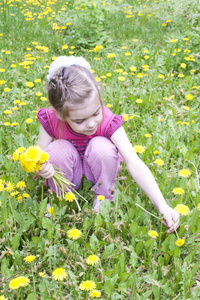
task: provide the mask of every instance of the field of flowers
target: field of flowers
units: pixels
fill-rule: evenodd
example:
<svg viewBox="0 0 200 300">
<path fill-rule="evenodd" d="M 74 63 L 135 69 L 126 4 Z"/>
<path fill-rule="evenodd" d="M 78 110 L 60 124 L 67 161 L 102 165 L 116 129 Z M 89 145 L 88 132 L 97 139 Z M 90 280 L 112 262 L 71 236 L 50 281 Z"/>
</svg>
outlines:
<svg viewBox="0 0 200 300">
<path fill-rule="evenodd" d="M 197 299 L 200 295 L 200 218 L 199 151 L 200 147 L 199 104 L 200 11 L 196 0 L 71 0 L 67 1 L 49 0 L 0 0 L 0 89 L 1 93 L 0 146 L 0 300 L 11 299 L 107 299 Z M 17 160 L 26 147 L 36 145 L 39 127 L 36 114 L 41 107 L 48 107 L 46 87 L 48 66 L 59 55 L 73 55 L 85 57 L 91 65 L 97 81 L 101 85 L 104 102 L 113 112 L 124 116 L 124 126 L 137 153 L 153 173 L 168 204 L 180 211 L 181 225 L 177 231 L 169 235 L 152 204 L 131 178 L 123 164 L 116 185 L 116 195 L 114 205 L 107 201 L 103 203 L 99 214 L 93 213 L 92 204 L 94 197 L 90 183 L 84 178 L 79 192 L 88 202 L 76 195 L 80 211 L 72 193 L 66 195 L 65 199 L 59 199 L 46 187 L 43 178 L 33 179 L 35 173 L 26 173 Z"/>
</svg>

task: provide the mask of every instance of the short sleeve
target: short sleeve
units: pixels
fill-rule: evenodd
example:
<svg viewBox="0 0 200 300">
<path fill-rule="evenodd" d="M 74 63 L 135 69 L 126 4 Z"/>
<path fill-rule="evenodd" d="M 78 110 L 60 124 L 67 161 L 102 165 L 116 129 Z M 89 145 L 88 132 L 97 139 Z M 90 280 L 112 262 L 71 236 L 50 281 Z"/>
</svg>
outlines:
<svg viewBox="0 0 200 300">
<path fill-rule="evenodd" d="M 44 108 L 40 109 L 37 113 L 37 117 L 40 123 L 44 128 L 49 135 L 54 138 L 55 138 L 52 128 L 50 119 L 48 113 L 48 109 Z"/>
<path fill-rule="evenodd" d="M 105 134 L 104 132 L 104 136 L 108 138 L 109 139 L 110 139 L 112 135 L 117 129 L 121 127 L 124 121 L 123 116 L 117 115 L 115 115 L 110 123 L 106 129 Z"/>
</svg>

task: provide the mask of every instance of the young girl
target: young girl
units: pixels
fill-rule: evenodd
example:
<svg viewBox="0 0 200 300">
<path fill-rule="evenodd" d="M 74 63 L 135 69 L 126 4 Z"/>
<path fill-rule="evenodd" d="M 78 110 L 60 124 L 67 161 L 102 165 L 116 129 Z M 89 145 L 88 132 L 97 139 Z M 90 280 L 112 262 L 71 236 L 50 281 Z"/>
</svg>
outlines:
<svg viewBox="0 0 200 300">
<path fill-rule="evenodd" d="M 135 152 L 122 126 L 124 117 L 115 115 L 106 107 L 103 104 L 100 94 L 100 89 L 94 77 L 90 71 L 90 66 L 88 62 L 81 57 L 69 57 L 63 56 L 57 58 L 51 65 L 49 70 L 48 79 L 48 95 L 51 106 L 49 109 L 44 108 L 38 111 L 38 119 L 41 125 L 40 126 L 38 145 L 50 154 L 50 162 L 44 164 L 42 169 L 38 174 L 44 178 L 48 179 L 48 183 L 52 191 L 56 191 L 55 187 L 51 178 L 54 174 L 54 170 L 52 164 L 63 170 L 67 179 L 75 184 L 75 189 L 79 188 L 83 174 L 94 184 L 92 189 L 97 196 L 93 204 L 94 209 L 98 211 L 101 203 L 98 199 L 98 195 L 104 195 L 106 199 L 113 201 L 115 191 L 114 186 L 120 167 L 121 159 L 123 159 L 133 180 L 139 185 L 157 209 L 159 213 L 164 215 L 164 224 L 169 228 L 168 233 L 173 232 L 179 225 L 179 214 L 166 203 L 152 174 L 148 168 L 140 159 Z"/>
</svg>

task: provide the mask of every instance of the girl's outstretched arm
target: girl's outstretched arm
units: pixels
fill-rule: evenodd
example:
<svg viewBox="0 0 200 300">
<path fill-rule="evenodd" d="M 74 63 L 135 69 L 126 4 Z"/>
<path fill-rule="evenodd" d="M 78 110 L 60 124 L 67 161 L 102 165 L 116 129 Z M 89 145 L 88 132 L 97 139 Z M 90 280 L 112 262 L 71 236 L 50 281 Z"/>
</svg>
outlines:
<svg viewBox="0 0 200 300">
<path fill-rule="evenodd" d="M 40 146 L 44 151 L 48 145 L 53 141 L 53 139 L 45 130 L 42 125 L 40 125 L 39 134 L 37 145 Z M 40 170 L 37 174 L 42 177 L 48 179 L 52 177 L 53 177 L 54 173 L 54 169 L 51 163 L 47 162 L 45 162 L 42 166 L 42 170 Z"/>
<path fill-rule="evenodd" d="M 145 193 L 157 209 L 159 213 L 164 215 L 164 224 L 169 228 L 168 233 L 174 232 L 174 227 L 178 228 L 180 223 L 179 220 L 179 214 L 167 204 L 151 172 L 147 166 L 143 163 L 136 153 L 131 144 L 123 127 L 121 127 L 115 131 L 111 137 L 111 141 L 115 144 L 123 158 L 128 170 L 130 174 L 134 180 L 140 187 Z"/>
</svg>

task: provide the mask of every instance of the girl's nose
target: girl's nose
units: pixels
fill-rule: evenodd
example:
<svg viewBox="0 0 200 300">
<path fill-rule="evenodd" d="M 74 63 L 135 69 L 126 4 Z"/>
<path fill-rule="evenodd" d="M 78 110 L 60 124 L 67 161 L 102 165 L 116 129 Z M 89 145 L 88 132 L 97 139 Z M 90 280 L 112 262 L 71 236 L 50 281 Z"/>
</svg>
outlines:
<svg viewBox="0 0 200 300">
<path fill-rule="evenodd" d="M 87 128 L 90 128 L 88 129 L 93 128 L 95 127 L 95 122 L 91 119 L 86 121 L 88 122 L 86 124 Z"/>
</svg>

